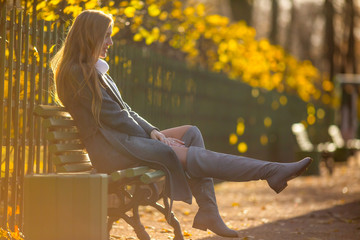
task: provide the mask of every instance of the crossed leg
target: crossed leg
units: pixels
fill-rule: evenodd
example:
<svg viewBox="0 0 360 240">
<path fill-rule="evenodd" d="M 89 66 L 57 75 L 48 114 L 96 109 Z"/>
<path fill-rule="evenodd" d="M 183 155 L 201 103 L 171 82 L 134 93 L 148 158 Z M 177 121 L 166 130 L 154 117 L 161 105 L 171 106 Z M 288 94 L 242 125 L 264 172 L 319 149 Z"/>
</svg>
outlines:
<svg viewBox="0 0 360 240">
<path fill-rule="evenodd" d="M 193 127 L 190 125 L 185 125 L 168 129 L 167 129 L 160 131 L 167 137 L 175 138 L 181 140 L 184 135 L 190 127 Z M 187 147 L 183 147 L 171 146 L 181 163 L 185 170 L 186 166 L 186 162 L 188 149 Z"/>
</svg>

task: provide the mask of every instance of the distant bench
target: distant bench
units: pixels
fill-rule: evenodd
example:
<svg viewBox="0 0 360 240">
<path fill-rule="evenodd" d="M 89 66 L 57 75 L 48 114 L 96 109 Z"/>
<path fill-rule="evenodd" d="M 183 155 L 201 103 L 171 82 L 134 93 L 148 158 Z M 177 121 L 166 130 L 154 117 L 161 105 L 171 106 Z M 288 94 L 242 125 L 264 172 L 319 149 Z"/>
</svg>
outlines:
<svg viewBox="0 0 360 240">
<path fill-rule="evenodd" d="M 142 240 L 150 240 L 150 237 L 140 221 L 138 209 L 140 205 L 148 205 L 154 207 L 164 215 L 168 222 L 174 229 L 175 239 L 183 240 L 183 237 L 179 222 L 170 211 L 167 197 L 162 193 L 165 175 L 163 171 L 151 169 L 146 166 L 141 166 L 117 171 L 114 172 L 107 177 L 108 187 L 105 192 L 112 195 L 111 197 L 117 196 L 119 205 L 118 207 L 111 206 L 111 208 L 105 206 L 108 211 L 107 235 L 109 234 L 114 222 L 121 218 L 133 227 L 138 238 Z M 34 110 L 34 114 L 42 118 L 42 122 L 46 133 L 46 138 L 49 144 L 48 149 L 50 156 L 50 160 L 55 166 L 57 175 L 65 174 L 71 178 L 86 174 L 93 176 L 99 175 L 91 164 L 89 157 L 79 138 L 78 131 L 72 118 L 65 108 L 57 106 L 45 105 L 38 105 Z M 105 207 L 98 204 L 90 207 L 92 208 L 100 208 Z M 164 206 L 156 202 L 163 198 Z M 32 229 L 28 228 L 27 238 L 31 233 Z M 125 213 L 132 210 L 132 217 Z M 31 219 L 31 216 L 25 216 L 25 226 L 26 224 L 26 219 Z M 27 176 L 30 183 L 30 179 L 37 176 Z M 50 178 L 55 174 L 48 174 Z M 30 223 L 28 225 L 32 225 L 36 223 Z"/>
<path fill-rule="evenodd" d="M 300 123 L 293 123 L 292 126 L 292 132 L 294 135 L 299 149 L 296 153 L 296 157 L 301 159 L 307 156 L 311 157 L 313 160 L 313 162 L 305 174 L 312 175 L 319 175 L 320 172 L 319 167 L 320 162 L 322 159 L 325 163 L 328 170 L 331 175 L 333 171 L 332 156 L 336 149 L 336 145 L 330 142 L 320 143 L 317 145 L 313 144 L 310 140 L 304 124 Z"/>
<path fill-rule="evenodd" d="M 333 161 L 338 162 L 345 161 L 349 156 L 354 154 L 356 151 L 360 150 L 360 139 L 353 139 L 345 141 L 342 136 L 339 128 L 335 125 L 330 125 L 328 129 L 329 136 L 331 137 L 331 141 L 320 143 L 316 145 L 311 142 L 305 127 L 302 123 L 294 123 L 292 126 L 292 131 L 296 138 L 299 149 L 296 154 L 300 158 L 305 156 L 309 156 L 313 158 L 315 163 L 319 163 L 321 159 L 324 162 L 330 174 L 331 174 L 333 170 Z M 319 168 L 313 165 L 312 169 L 311 171 L 311 167 L 308 172 L 311 174 L 319 174 Z"/>
</svg>

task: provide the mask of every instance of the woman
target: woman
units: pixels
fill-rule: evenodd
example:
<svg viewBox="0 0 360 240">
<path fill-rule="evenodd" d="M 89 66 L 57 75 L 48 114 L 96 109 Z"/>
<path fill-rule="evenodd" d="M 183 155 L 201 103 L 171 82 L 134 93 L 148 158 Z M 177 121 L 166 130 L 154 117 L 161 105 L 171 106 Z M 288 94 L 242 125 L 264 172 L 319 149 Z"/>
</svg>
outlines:
<svg viewBox="0 0 360 240">
<path fill-rule="evenodd" d="M 108 48 L 113 44 L 111 37 L 113 24 L 112 17 L 100 11 L 88 10 L 81 13 L 75 20 L 71 27 L 62 47 L 53 60 L 53 65 L 56 93 L 61 102 L 68 110 L 76 122 L 83 142 L 87 150 L 93 165 L 100 172 L 110 173 L 116 170 L 139 165 L 147 165 L 153 168 L 162 169 L 167 175 L 165 187 L 165 192 L 171 199 L 191 203 L 194 195 L 199 208 L 193 223 L 193 227 L 204 230 L 208 229 L 219 235 L 227 237 L 237 237 L 237 232 L 228 228 L 224 223 L 219 214 L 215 196 L 212 178 L 234 181 L 266 180 L 271 188 L 279 194 L 287 185 L 287 181 L 301 174 L 311 164 L 311 159 L 307 158 L 295 163 L 276 163 L 263 161 L 237 156 L 213 152 L 205 149 L 201 133 L 197 127 L 187 125 L 161 131 L 149 123 L 132 110 L 123 100 L 114 82 L 107 73 L 109 66 L 101 58 L 106 57 Z"/>
</svg>

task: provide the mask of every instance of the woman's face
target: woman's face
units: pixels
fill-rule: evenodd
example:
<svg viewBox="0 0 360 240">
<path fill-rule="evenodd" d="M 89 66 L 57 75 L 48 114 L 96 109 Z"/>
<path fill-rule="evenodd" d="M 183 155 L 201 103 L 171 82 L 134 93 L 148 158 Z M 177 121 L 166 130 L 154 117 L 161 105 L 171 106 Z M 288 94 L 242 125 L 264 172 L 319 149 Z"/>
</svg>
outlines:
<svg viewBox="0 0 360 240">
<path fill-rule="evenodd" d="M 106 32 L 103 44 L 102 43 L 102 47 L 101 49 L 100 56 L 98 57 L 103 58 L 105 58 L 107 54 L 108 49 L 112 44 L 113 46 L 113 42 L 111 37 L 112 33 L 112 25 L 111 25 Z"/>
</svg>

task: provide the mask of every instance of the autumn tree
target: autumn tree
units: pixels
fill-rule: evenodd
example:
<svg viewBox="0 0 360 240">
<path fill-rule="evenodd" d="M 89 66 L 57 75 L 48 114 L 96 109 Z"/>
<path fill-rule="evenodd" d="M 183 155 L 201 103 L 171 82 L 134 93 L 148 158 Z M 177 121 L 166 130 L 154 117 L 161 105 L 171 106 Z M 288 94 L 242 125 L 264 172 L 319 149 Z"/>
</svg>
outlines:
<svg viewBox="0 0 360 240">
<path fill-rule="evenodd" d="M 105 0 L 101 1 L 93 0 L 84 1 L 76 0 L 63 1 L 59 0 L 37 0 L 36 9 L 30 10 L 35 0 L 26 1 L 28 12 L 37 11 L 38 18 L 53 21 L 66 21 L 76 16 L 85 9 L 99 9 L 113 15 L 115 20 L 114 32 L 114 38 L 124 43 L 149 47 L 184 60 L 191 64 L 201 66 L 215 72 L 223 72 L 233 79 L 240 80 L 254 87 L 270 90 L 293 92 L 299 95 L 304 101 L 321 100 L 326 104 L 330 103 L 329 88 L 323 88 L 324 84 L 317 69 L 308 61 L 299 61 L 278 46 L 272 44 L 266 39 L 255 40 L 256 32 L 254 28 L 250 27 L 243 21 L 232 22 L 226 17 L 215 14 L 208 15 L 205 4 L 188 4 L 184 5 L 182 1 L 158 0 L 133 0 L 129 1 L 119 0 Z M 326 79 L 324 85 L 332 85 Z"/>
</svg>

